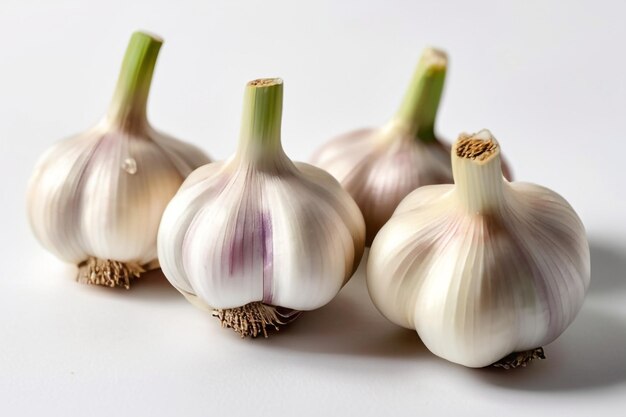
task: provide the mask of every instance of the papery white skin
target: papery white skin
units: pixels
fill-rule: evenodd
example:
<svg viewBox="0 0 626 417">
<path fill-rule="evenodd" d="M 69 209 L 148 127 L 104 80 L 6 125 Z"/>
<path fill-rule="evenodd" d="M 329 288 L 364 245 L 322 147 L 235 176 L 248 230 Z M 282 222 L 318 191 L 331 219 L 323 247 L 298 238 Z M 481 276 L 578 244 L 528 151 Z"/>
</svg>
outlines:
<svg viewBox="0 0 626 417">
<path fill-rule="evenodd" d="M 210 161 L 199 149 L 155 130 L 148 123 L 145 110 L 151 76 L 161 40 L 150 35 L 136 32 L 131 40 L 114 99 L 107 115 L 98 125 L 88 131 L 57 143 L 40 158 L 29 183 L 27 195 L 28 217 L 35 235 L 44 247 L 63 260 L 78 264 L 91 257 L 143 265 L 156 262 L 156 236 L 162 212 L 190 171 Z"/>
<path fill-rule="evenodd" d="M 396 207 L 405 196 L 422 185 L 431 184 L 452 183 L 452 176 L 449 158 L 449 147 L 438 141 L 425 142 L 416 140 L 410 129 L 401 123 L 394 123 L 381 128 L 363 129 L 343 135 L 329 142 L 317 151 L 312 160 L 313 164 L 326 170 L 334 176 L 351 195 L 357 203 L 365 219 L 369 245 L 380 229 L 391 216 Z"/>
<path fill-rule="evenodd" d="M 89 256 L 126 262 L 148 263 L 156 259 L 156 235 L 163 210 L 189 173 L 208 159 L 197 148 L 160 134 L 153 130 L 133 134 L 113 129 L 105 122 L 86 133 L 60 142 L 43 155 L 36 166 L 28 188 L 27 202 L 29 219 L 35 235 L 45 248 L 67 262 L 80 263 Z M 124 162 L 130 159 L 136 161 L 136 173 L 132 174 L 124 169 Z"/>
<path fill-rule="evenodd" d="M 420 186 L 453 182 L 450 160 L 450 146 L 439 139 L 434 130 L 435 118 L 443 89 L 448 60 L 445 52 L 427 47 L 422 56 L 398 113 L 384 127 L 363 129 L 345 134 L 328 142 L 315 152 L 311 160 L 313 164 L 331 173 L 354 198 L 365 217 L 367 236 L 366 242 L 369 246 L 376 234 L 387 221 L 403 198 Z M 505 176 L 510 179 L 508 168 L 504 166 Z"/>
<path fill-rule="evenodd" d="M 169 281 L 195 304 L 208 309 L 231 309 L 255 302 L 298 310 L 313 310 L 331 301 L 357 268 L 363 252 L 365 232 L 363 218 L 356 204 L 331 175 L 311 165 L 290 161 L 280 146 L 280 114 L 282 103 L 282 82 L 278 80 L 260 80 L 261 86 L 250 83 L 246 90 L 242 134 L 237 154 L 225 162 L 213 163 L 200 168 L 191 174 L 166 209 L 159 229 L 158 246 L 161 266 Z"/>
<path fill-rule="evenodd" d="M 501 174 L 499 148 L 485 162 L 456 156 L 457 143 L 451 152 L 456 185 L 436 185 L 423 187 L 411 193 L 402 201 L 387 224 L 380 230 L 370 250 L 367 268 L 368 289 L 376 307 L 392 322 L 416 330 L 427 348 L 440 357 L 470 367 L 487 366 L 514 352 L 520 352 L 544 346 L 558 337 L 573 320 L 581 307 L 590 280 L 590 255 L 583 224 L 570 205 L 561 196 L 543 186 L 519 182 L 508 182 Z M 488 131 L 481 131 L 474 139 L 495 141 Z"/>
</svg>

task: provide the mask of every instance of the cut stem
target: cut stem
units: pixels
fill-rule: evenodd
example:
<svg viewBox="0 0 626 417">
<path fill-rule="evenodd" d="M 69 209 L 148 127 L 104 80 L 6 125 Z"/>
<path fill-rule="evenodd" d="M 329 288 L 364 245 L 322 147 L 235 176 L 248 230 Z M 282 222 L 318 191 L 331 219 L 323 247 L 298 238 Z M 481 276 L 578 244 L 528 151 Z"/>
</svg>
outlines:
<svg viewBox="0 0 626 417">
<path fill-rule="evenodd" d="M 135 32 L 131 37 L 125 54 L 114 95 L 108 113 L 108 118 L 111 122 L 123 125 L 133 125 L 147 123 L 147 101 L 154 70 L 159 51 L 163 41 L 158 37 L 142 32 Z"/>
<path fill-rule="evenodd" d="M 392 122 L 403 124 L 417 140 L 427 142 L 436 140 L 434 128 L 436 116 L 444 85 L 447 67 L 447 56 L 443 51 L 433 48 L 429 48 L 424 51 L 401 105 Z"/>
<path fill-rule="evenodd" d="M 502 174 L 499 145 L 495 139 L 488 130 L 483 130 L 473 135 L 462 134 L 453 146 L 451 151 L 453 176 L 455 184 L 455 190 L 462 204 L 469 213 L 485 214 L 499 209 L 503 201 L 503 188 L 504 180 Z"/>
<path fill-rule="evenodd" d="M 140 278 L 138 277 L 147 270 L 143 266 L 136 263 L 128 263 L 105 259 L 100 259 L 91 256 L 87 260 L 78 265 L 79 269 L 77 281 L 84 284 L 100 285 L 110 287 L 122 287 L 126 289 L 130 289 L 130 283 L 132 279 Z"/>
<path fill-rule="evenodd" d="M 273 329 L 277 331 L 283 326 L 290 323 L 298 317 L 300 313 L 299 311 L 268 305 L 261 302 L 253 302 L 240 307 L 228 309 L 215 309 L 212 315 L 218 318 L 223 328 L 231 328 L 243 338 L 249 336 L 254 338 L 262 335 L 267 339 L 269 330 Z"/>
<path fill-rule="evenodd" d="M 275 156 L 284 155 L 281 143 L 281 128 L 283 93 L 283 83 L 281 79 L 258 79 L 248 83 L 245 90 L 241 132 L 237 155 L 248 162 L 261 163 L 273 161 Z"/>
</svg>

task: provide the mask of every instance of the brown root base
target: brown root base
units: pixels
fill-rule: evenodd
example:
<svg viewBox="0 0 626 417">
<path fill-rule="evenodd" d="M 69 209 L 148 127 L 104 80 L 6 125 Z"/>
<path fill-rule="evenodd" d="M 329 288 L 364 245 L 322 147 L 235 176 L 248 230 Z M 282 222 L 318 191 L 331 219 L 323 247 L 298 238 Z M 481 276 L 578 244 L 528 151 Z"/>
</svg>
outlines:
<svg viewBox="0 0 626 417">
<path fill-rule="evenodd" d="M 512 369 L 520 367 L 526 367 L 528 363 L 533 360 L 540 359 L 545 359 L 544 349 L 541 347 L 537 348 L 522 352 L 515 352 L 507 356 L 493 364 L 492 366 L 505 369 Z"/>
<path fill-rule="evenodd" d="M 227 328 L 231 328 L 243 338 L 249 336 L 253 338 L 263 335 L 267 339 L 269 330 L 273 329 L 277 331 L 283 326 L 290 323 L 300 315 L 300 311 L 293 310 L 264 304 L 261 302 L 253 302 L 240 307 L 228 309 L 214 309 L 212 315 L 220 321 L 222 327 Z"/>
<path fill-rule="evenodd" d="M 77 279 L 78 282 L 85 284 L 100 285 L 110 287 L 122 287 L 129 290 L 131 280 L 139 277 L 142 273 L 146 271 L 142 266 L 136 263 L 127 263 L 105 259 L 100 259 L 90 256 L 87 260 L 78 265 L 79 269 Z"/>
</svg>

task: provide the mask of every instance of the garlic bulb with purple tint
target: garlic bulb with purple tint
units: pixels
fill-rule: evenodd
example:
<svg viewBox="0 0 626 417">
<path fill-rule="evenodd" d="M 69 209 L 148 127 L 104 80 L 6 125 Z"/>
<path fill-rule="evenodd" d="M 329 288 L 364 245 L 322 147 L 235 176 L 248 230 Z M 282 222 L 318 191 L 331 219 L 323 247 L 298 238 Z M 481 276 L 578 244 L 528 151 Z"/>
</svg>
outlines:
<svg viewBox="0 0 626 417">
<path fill-rule="evenodd" d="M 515 367 L 543 354 L 541 347 L 557 338 L 573 320 L 581 307 L 590 279 L 590 253 L 583 224 L 567 201 L 553 191 L 535 184 L 507 181 L 502 174 L 500 162 L 500 146 L 487 130 L 473 135 L 462 135 L 452 148 L 452 164 L 455 184 L 425 186 L 409 194 L 400 204 L 389 221 L 377 235 L 370 250 L 367 268 L 367 285 L 374 304 L 390 321 L 407 328 L 415 329 L 428 349 L 442 358 L 470 367 L 483 367 L 501 360 L 500 367 Z"/>
<path fill-rule="evenodd" d="M 312 157 L 312 163 L 331 173 L 353 197 L 359 206 L 365 218 L 367 237 L 365 243 L 369 246 L 377 233 L 390 217 L 397 206 L 406 195 L 420 186 L 433 184 L 452 183 L 452 170 L 449 157 L 450 147 L 439 139 L 434 130 L 435 120 L 444 85 L 447 67 L 447 55 L 441 50 L 427 48 L 423 54 L 398 112 L 383 128 L 362 129 L 345 134 L 323 145 Z M 506 177 L 510 178 L 507 167 L 503 167 Z"/>
<path fill-rule="evenodd" d="M 332 300 L 351 276 L 358 265 L 364 249 L 365 229 L 363 218 L 356 204 L 350 196 L 329 173 L 304 163 L 292 162 L 283 151 L 281 144 L 281 125 L 283 85 L 280 79 L 261 79 L 248 83 L 245 91 L 242 126 L 237 152 L 227 161 L 209 164 L 198 169 L 191 174 L 166 209 L 159 229 L 158 252 L 163 271 L 172 284 L 194 304 L 213 313 L 225 327 L 230 327 L 242 336 L 267 336 L 267 330 L 288 323 L 301 311 L 317 309 Z"/>
<path fill-rule="evenodd" d="M 177 140 L 152 128 L 147 119 L 146 106 L 153 72 L 162 40 L 145 33 L 135 32 L 130 39 L 113 99 L 107 114 L 96 126 L 83 133 L 60 142 L 47 151 L 39 160 L 29 183 L 27 199 L 29 220 L 35 235 L 42 245 L 62 260 L 79 265 L 78 281 L 87 283 L 129 288 L 130 280 L 148 269 L 158 267 L 156 244 L 156 237 L 162 212 L 187 175 L 195 168 L 209 162 L 204 153 L 195 147 Z"/>
</svg>

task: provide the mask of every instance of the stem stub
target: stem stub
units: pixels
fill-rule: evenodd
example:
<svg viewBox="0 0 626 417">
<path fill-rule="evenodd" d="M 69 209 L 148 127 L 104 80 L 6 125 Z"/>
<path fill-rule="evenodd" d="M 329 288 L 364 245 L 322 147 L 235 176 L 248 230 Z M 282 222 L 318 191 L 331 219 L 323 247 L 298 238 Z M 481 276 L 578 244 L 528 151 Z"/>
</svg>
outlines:
<svg viewBox="0 0 626 417">
<path fill-rule="evenodd" d="M 468 136 L 460 138 L 456 146 L 456 152 L 458 157 L 463 158 L 481 161 L 484 161 L 488 159 L 494 154 L 498 147 L 497 143 L 491 139 L 484 140 L 477 138 Z"/>
<path fill-rule="evenodd" d="M 248 83 L 249 86 L 260 87 L 266 87 L 275 85 L 282 84 L 282 80 L 279 78 L 266 78 L 262 79 L 256 79 Z"/>
</svg>

